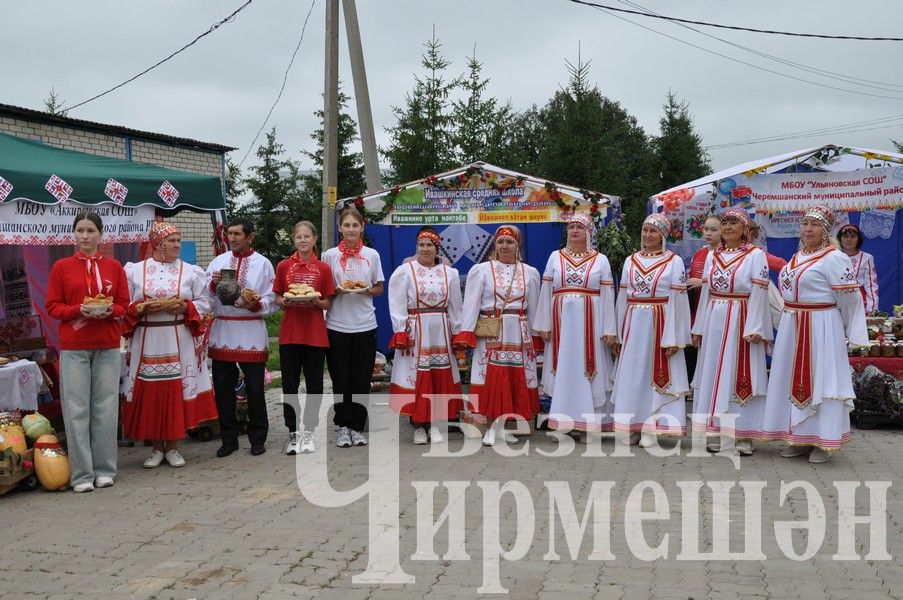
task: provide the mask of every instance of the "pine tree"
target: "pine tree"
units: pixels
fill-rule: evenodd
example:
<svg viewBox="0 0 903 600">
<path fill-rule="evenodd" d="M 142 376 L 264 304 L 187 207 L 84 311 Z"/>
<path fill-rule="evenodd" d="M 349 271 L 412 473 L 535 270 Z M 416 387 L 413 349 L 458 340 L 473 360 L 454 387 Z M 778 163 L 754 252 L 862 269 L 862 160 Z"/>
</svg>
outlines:
<svg viewBox="0 0 903 600">
<path fill-rule="evenodd" d="M 56 93 L 54 88 L 51 88 L 48 97 L 44 100 L 45 112 L 55 116 L 66 117 L 68 111 L 64 109 L 64 100 Z"/>
<path fill-rule="evenodd" d="M 226 159 L 225 178 L 226 210 L 228 218 L 231 218 L 242 215 L 245 209 L 244 205 L 238 204 L 238 199 L 245 191 L 245 187 L 243 181 L 240 167 L 229 158 Z"/>
<path fill-rule="evenodd" d="M 445 72 L 451 63 L 440 55 L 441 45 L 436 36 L 434 25 L 432 39 L 424 44 L 426 49 L 421 58 L 421 64 L 427 72 L 424 78 L 415 75 L 415 88 L 405 96 L 405 107 L 392 107 L 396 118 L 396 126 L 387 129 L 391 136 L 392 142 L 389 148 L 381 151 L 389 162 L 392 181 L 401 183 L 418 179 L 453 168 L 456 164 L 449 95 L 462 84 L 460 76 L 446 82 Z"/>
<path fill-rule="evenodd" d="M 652 147 L 655 154 L 658 181 L 657 190 L 665 190 L 680 184 L 691 181 L 711 173 L 711 166 L 707 154 L 702 145 L 702 138 L 695 132 L 688 104 L 679 102 L 676 96 L 669 90 L 663 107 L 664 113 L 660 120 L 661 134 L 652 140 Z"/>
<path fill-rule="evenodd" d="M 482 160 L 492 163 L 491 155 L 498 152 L 499 144 L 505 139 L 512 110 L 509 104 L 500 108 L 495 97 L 484 98 L 489 79 L 481 76 L 483 65 L 476 57 L 476 48 L 473 55 L 468 60 L 468 75 L 461 86 L 467 98 L 453 102 L 452 120 L 455 128 L 454 138 L 459 164 L 467 164 Z"/>
<path fill-rule="evenodd" d="M 566 61 L 570 79 L 566 89 L 558 91 L 540 113 L 543 135 L 539 153 L 537 175 L 583 188 L 620 196 L 626 224 L 630 232 L 639 233 L 649 195 L 657 191 L 652 165 L 653 157 L 646 134 L 634 118 L 616 102 L 607 98 L 589 82 L 589 64 L 579 57 L 576 65 Z"/>
<path fill-rule="evenodd" d="M 521 113 L 517 113 L 507 104 L 504 114 L 493 128 L 492 139 L 486 162 L 531 175 L 538 175 L 541 171 L 539 161 L 546 133 L 540 110 L 536 105 Z"/>
<path fill-rule="evenodd" d="M 272 261 L 277 262 L 292 252 L 294 248 L 291 238 L 291 227 L 298 219 L 301 207 L 300 179 L 297 163 L 282 157 L 284 151 L 283 146 L 276 141 L 276 131 L 275 126 L 266 136 L 266 141 L 258 149 L 256 153 L 261 163 L 251 168 L 252 175 L 242 181 L 255 198 L 247 204 L 245 214 L 255 222 L 255 249 Z"/>
<path fill-rule="evenodd" d="M 350 98 L 339 90 L 338 99 L 338 108 L 339 112 L 337 142 L 338 146 L 337 174 L 338 186 L 338 197 L 343 198 L 362 194 L 366 189 L 366 182 L 362 154 L 358 152 L 352 152 L 350 147 L 358 138 L 357 125 L 353 118 L 347 113 L 346 108 Z M 314 113 L 320 119 L 321 127 L 309 135 L 315 142 L 316 148 L 313 152 L 303 151 L 314 163 L 316 167 L 315 175 L 302 175 L 302 182 L 305 187 L 317 188 L 318 192 L 322 198 L 322 173 L 324 146 L 324 114 L 321 109 Z M 316 211 L 320 210 L 318 205 Z M 319 222 L 310 218 L 314 222 Z"/>
</svg>

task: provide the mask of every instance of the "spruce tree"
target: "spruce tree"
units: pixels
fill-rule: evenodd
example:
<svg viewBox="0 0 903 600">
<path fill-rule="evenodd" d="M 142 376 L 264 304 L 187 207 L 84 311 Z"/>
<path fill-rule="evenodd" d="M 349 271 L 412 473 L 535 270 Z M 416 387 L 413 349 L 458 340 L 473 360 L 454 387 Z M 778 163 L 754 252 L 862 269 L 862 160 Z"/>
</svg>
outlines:
<svg viewBox="0 0 903 600">
<path fill-rule="evenodd" d="M 492 154 L 497 155 L 500 143 L 506 139 L 511 113 L 510 104 L 499 108 L 497 98 L 484 96 L 490 79 L 482 77 L 483 63 L 476 59 L 476 48 L 474 54 L 468 58 L 468 75 L 460 85 L 467 97 L 453 102 L 452 120 L 454 124 L 454 138 L 459 164 L 468 164 L 481 160 L 492 163 Z"/>
<path fill-rule="evenodd" d="M 432 38 L 424 44 L 426 49 L 421 58 L 421 64 L 426 71 L 425 77 L 415 76 L 415 88 L 405 96 L 405 107 L 392 107 L 396 118 L 396 126 L 387 129 L 391 137 L 391 146 L 381 151 L 389 163 L 392 180 L 398 184 L 422 178 L 457 166 L 455 151 L 450 100 L 449 95 L 462 84 L 460 76 L 446 81 L 445 71 L 452 64 L 440 55 L 441 45 L 436 36 L 434 25 Z"/>
<path fill-rule="evenodd" d="M 272 261 L 277 262 L 293 252 L 294 246 L 291 239 L 291 227 L 300 214 L 301 200 L 298 167 L 296 163 L 283 157 L 284 151 L 283 146 L 276 141 L 276 131 L 275 126 L 266 136 L 266 140 L 258 149 L 256 154 L 261 163 L 249 169 L 253 173 L 242 181 L 254 197 L 245 208 L 245 214 L 255 222 L 255 249 Z"/>
<path fill-rule="evenodd" d="M 664 106 L 664 113 L 660 120 L 661 133 L 651 141 L 655 156 L 659 191 L 705 176 L 712 171 L 708 156 L 702 145 L 702 138 L 695 132 L 688 105 L 679 101 L 669 89 Z"/>
</svg>

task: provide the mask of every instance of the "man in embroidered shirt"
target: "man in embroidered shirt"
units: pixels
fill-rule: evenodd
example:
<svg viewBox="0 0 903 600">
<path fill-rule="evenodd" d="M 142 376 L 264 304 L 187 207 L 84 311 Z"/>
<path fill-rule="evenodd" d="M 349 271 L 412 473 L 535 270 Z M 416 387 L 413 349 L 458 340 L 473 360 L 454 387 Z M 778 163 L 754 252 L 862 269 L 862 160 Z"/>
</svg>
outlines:
<svg viewBox="0 0 903 600">
<path fill-rule="evenodd" d="M 244 376 L 248 406 L 248 435 L 252 455 L 264 454 L 268 427 L 264 390 L 264 369 L 268 356 L 268 337 L 263 317 L 276 311 L 273 287 L 275 271 L 269 260 L 253 250 L 254 227 L 250 219 L 236 218 L 229 223 L 226 233 L 231 250 L 214 258 L 207 268 L 208 289 L 213 297 L 214 320 L 210 327 L 208 353 L 213 362 L 212 377 L 219 417 L 222 445 L 217 452 L 217 457 L 225 457 L 238 449 L 238 426 L 235 415 L 236 401 L 235 389 L 239 379 L 239 367 Z M 233 305 L 224 305 L 216 293 L 224 269 L 231 269 L 243 292 Z"/>
</svg>

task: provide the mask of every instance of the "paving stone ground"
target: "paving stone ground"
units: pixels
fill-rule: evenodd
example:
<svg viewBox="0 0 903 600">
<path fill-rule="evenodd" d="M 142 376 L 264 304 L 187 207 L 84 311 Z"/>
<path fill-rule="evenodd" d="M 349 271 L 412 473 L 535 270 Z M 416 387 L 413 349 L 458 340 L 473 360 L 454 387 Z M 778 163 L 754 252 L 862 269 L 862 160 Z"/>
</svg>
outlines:
<svg viewBox="0 0 903 600">
<path fill-rule="evenodd" d="M 0 555 L 0 598 L 196 598 L 439 599 L 477 597 L 485 573 L 498 564 L 498 580 L 509 598 L 597 599 L 903 598 L 903 462 L 900 458 L 903 430 L 854 431 L 854 442 L 829 464 L 814 466 L 802 459 L 781 459 L 779 444 L 763 445 L 736 470 L 727 458 L 688 456 L 690 442 L 682 441 L 681 455 L 663 458 L 635 448 L 631 457 L 585 457 L 582 444 L 567 456 L 547 457 L 558 445 L 542 432 L 532 435 L 527 456 L 505 457 L 486 447 L 467 457 L 426 458 L 427 447 L 410 445 L 411 429 L 402 422 L 400 451 L 399 564 L 415 581 L 405 585 L 359 585 L 351 579 L 365 570 L 371 555 L 385 557 L 390 546 L 369 544 L 368 501 L 365 497 L 345 507 L 317 507 L 300 494 L 295 465 L 304 472 L 313 456 L 289 457 L 279 454 L 285 437 L 278 392 L 269 392 L 270 434 L 265 455 L 251 456 L 246 438 L 237 454 L 219 460 L 214 455 L 219 443 L 190 441 L 182 445 L 187 467 L 143 470 L 146 447 L 121 448 L 116 486 L 86 494 L 17 491 L 0 498 L 0 521 L 4 550 Z M 464 511 L 463 546 L 469 559 L 447 555 L 448 526 L 439 527 L 432 547 L 438 558 L 425 560 L 418 552 L 417 498 L 413 482 L 439 482 L 432 505 L 434 519 L 446 508 L 449 494 L 442 482 L 457 481 L 464 491 L 448 512 Z M 868 514 L 871 502 L 865 481 L 889 482 L 885 509 L 877 507 L 874 514 L 885 515 L 886 542 L 874 543 L 868 525 L 855 526 L 855 559 L 836 560 L 841 525 L 851 517 L 837 515 L 844 481 L 860 485 L 855 496 L 856 515 Z M 326 459 L 332 485 L 347 491 L 367 481 L 369 448 L 337 449 L 330 423 L 327 443 L 317 450 Z M 550 488 L 569 488 L 575 505 L 575 515 L 563 521 L 576 526 L 594 489 L 599 527 L 590 522 L 572 556 L 558 515 L 550 519 Z M 522 484 L 519 508 L 510 494 L 497 503 L 500 547 L 521 557 L 484 563 L 484 536 L 495 533 L 490 509 L 484 510 L 484 490 L 511 481 Z M 813 514 L 824 508 L 824 532 L 799 530 L 777 537 L 775 527 L 806 524 L 813 490 L 820 495 Z M 749 532 L 742 528 L 748 513 L 738 482 L 761 487 L 760 517 Z M 681 486 L 691 490 L 695 482 L 735 487 L 721 495 L 704 488 L 697 504 L 683 501 Z M 654 484 L 662 492 L 660 520 L 637 521 L 637 517 L 654 515 Z M 518 527 L 518 509 L 535 509 L 532 538 L 527 523 Z M 374 406 L 372 422 L 377 425 L 391 419 L 387 406 Z M 788 496 L 782 504 L 780 483 L 801 482 Z M 746 544 L 763 556 L 746 560 L 737 557 Z M 808 542 L 815 546 L 814 554 L 795 561 L 788 554 L 803 554 Z M 462 434 L 451 432 L 449 449 L 462 448 Z M 660 558 L 643 555 L 643 546 L 661 546 Z M 687 527 L 697 506 L 700 515 L 698 528 Z M 597 448 L 611 454 L 614 441 L 604 440 Z M 636 499 L 644 486 L 649 487 L 642 502 Z M 713 513 L 730 518 L 727 527 Z"/>
</svg>

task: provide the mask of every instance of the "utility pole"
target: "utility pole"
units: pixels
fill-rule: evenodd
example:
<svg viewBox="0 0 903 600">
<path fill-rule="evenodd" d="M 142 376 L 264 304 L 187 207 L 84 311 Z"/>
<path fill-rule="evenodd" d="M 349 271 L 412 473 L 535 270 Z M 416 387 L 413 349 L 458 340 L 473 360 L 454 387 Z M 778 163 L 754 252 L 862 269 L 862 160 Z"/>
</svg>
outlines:
<svg viewBox="0 0 903 600">
<path fill-rule="evenodd" d="M 364 162 L 367 192 L 374 192 L 382 189 L 372 115 L 359 26 L 356 9 L 355 0 L 343 0 L 344 19 L 349 50 L 355 100 Z"/>
<path fill-rule="evenodd" d="M 325 248 L 331 248 L 334 243 L 335 206 L 337 199 L 338 129 L 338 39 L 339 9 L 338 0 L 326 0 L 325 72 L 324 99 L 324 138 L 322 219 L 321 230 Z"/>
</svg>

